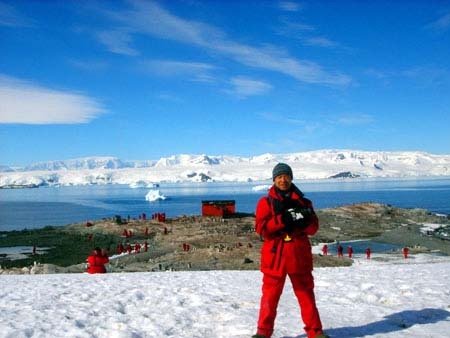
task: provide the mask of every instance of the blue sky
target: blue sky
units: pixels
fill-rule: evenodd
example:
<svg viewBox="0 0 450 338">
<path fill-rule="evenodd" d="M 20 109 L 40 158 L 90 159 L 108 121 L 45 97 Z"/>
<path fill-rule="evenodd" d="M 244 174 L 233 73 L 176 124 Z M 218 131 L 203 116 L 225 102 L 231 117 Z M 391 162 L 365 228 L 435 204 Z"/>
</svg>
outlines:
<svg viewBox="0 0 450 338">
<path fill-rule="evenodd" d="M 288 153 L 330 148 L 381 151 L 424 151 L 436 154 L 450 154 L 450 1 L 196 1 L 25 1 L 0 1 L 0 165 L 22 165 L 34 162 L 92 156 L 115 156 L 127 160 L 154 159 L 180 153 L 195 154 L 252 156 L 267 153 Z"/>
</svg>

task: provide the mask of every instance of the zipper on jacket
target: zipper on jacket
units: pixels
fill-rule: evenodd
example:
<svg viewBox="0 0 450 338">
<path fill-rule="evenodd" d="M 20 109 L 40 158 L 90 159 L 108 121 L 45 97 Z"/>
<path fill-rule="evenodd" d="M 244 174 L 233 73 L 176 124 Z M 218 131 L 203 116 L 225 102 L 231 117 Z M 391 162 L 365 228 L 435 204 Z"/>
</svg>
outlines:
<svg viewBox="0 0 450 338">
<path fill-rule="evenodd" d="M 273 248 L 272 246 L 271 251 L 273 254 L 272 260 L 270 265 L 270 269 L 272 269 L 274 268 L 277 250 L 277 248 L 279 244 L 279 239 L 276 239 L 275 238 Z"/>
<path fill-rule="evenodd" d="M 278 261 L 277 270 L 279 269 L 281 265 L 281 261 L 284 247 L 284 243 L 286 242 L 282 241 L 281 240 L 281 245 Z"/>
</svg>

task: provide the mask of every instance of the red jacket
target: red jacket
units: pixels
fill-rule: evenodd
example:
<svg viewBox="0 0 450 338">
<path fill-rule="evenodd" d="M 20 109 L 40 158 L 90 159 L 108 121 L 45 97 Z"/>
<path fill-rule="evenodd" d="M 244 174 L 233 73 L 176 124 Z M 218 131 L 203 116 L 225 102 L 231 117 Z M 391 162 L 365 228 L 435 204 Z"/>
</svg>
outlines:
<svg viewBox="0 0 450 338">
<path fill-rule="evenodd" d="M 267 197 L 261 198 L 257 204 L 255 225 L 256 231 L 259 235 L 263 237 L 264 241 L 261 251 L 261 271 L 268 274 L 277 275 L 310 272 L 313 266 L 311 246 L 308 235 L 313 235 L 318 231 L 319 225 L 318 219 L 313 209 L 313 206 L 311 201 L 303 197 L 303 193 L 294 185 L 292 185 L 293 190 L 291 194 L 291 198 L 299 203 L 302 208 L 310 208 L 312 212 L 306 221 L 306 226 L 302 228 L 297 227 L 288 235 L 293 239 L 289 243 L 284 240 L 287 234 L 284 230 L 285 226 L 282 221 L 282 214 L 275 214 L 273 200 L 283 201 L 283 199 L 276 191 L 274 186 L 272 186 Z"/>
<path fill-rule="evenodd" d="M 106 269 L 104 265 L 109 262 L 109 258 L 105 256 L 91 255 L 87 258 L 88 265 L 87 272 L 92 274 L 97 273 L 106 273 Z"/>
</svg>

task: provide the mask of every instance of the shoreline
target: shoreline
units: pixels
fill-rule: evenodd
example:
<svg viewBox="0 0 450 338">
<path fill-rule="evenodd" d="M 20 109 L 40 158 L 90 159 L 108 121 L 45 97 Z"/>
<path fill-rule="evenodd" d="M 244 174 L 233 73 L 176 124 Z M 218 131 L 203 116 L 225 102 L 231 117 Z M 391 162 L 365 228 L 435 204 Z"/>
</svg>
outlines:
<svg viewBox="0 0 450 338">
<path fill-rule="evenodd" d="M 209 185 L 261 185 L 272 184 L 272 179 L 257 179 L 253 180 L 245 179 L 221 180 L 213 179 L 205 181 L 193 181 L 188 179 L 184 180 L 173 180 L 149 181 L 145 187 L 137 184 L 143 181 L 142 178 L 137 178 L 136 180 L 128 182 L 118 181 L 83 182 L 55 183 L 45 181 L 41 183 L 9 184 L 0 185 L 0 189 L 10 190 L 19 189 L 54 188 L 74 187 L 105 186 L 126 186 L 133 189 L 153 189 L 158 188 L 162 185 L 167 187 L 176 186 L 195 187 Z M 399 175 L 387 176 L 335 176 L 343 173 L 342 172 L 326 177 L 297 177 L 297 181 L 301 181 L 302 184 L 339 183 L 339 182 L 350 183 L 402 182 L 415 181 L 429 181 L 450 180 L 450 175 L 415 175 L 403 176 Z M 123 168 L 121 169 L 101 169 L 101 171 L 112 172 L 119 170 L 126 170 L 130 168 Z M 35 171 L 29 171 L 25 172 L 18 172 L 15 174 L 24 173 L 32 173 Z M 98 170 L 91 169 L 94 172 L 98 172 Z M 61 173 L 68 173 L 65 170 Z M 35 172 L 40 174 L 40 171 Z"/>
<path fill-rule="evenodd" d="M 89 227 L 86 222 L 57 227 L 6 232 L 0 232 L 0 247 L 25 246 L 48 247 L 48 251 L 39 255 L 31 255 L 26 260 L 8 261 L 0 254 L 0 265 L 5 268 L 26 267 L 30 269 L 37 264 L 55 264 L 54 271 L 73 270 L 81 273 L 86 258 L 94 247 L 106 248 L 113 257 L 117 245 L 129 243 L 133 245 L 147 241 L 149 248 L 148 252 L 118 257 L 111 266 L 112 272 L 183 270 L 259 270 L 259 252 L 262 244 L 254 229 L 254 216 L 248 215 L 232 218 L 203 217 L 198 215 L 167 218 L 165 222 L 154 220 L 132 220 L 119 223 L 113 218 L 94 221 Z M 422 209 L 402 209 L 375 203 L 361 203 L 317 211 L 321 224 L 319 232 L 310 238 L 313 245 L 323 243 L 344 242 L 354 240 L 367 240 L 409 247 L 412 253 L 430 253 L 437 250 L 446 255 L 450 255 L 450 242 L 421 232 L 421 227 L 425 224 L 441 224 L 450 230 L 450 218 L 432 214 Z M 353 264 L 351 259 L 337 260 L 332 256 L 325 257 L 315 254 L 315 266 L 347 266 Z M 124 228 L 133 233 L 133 237 L 127 238 L 123 237 Z M 184 244 L 189 244 L 192 250 L 184 251 Z M 356 256 L 362 254 L 355 251 Z"/>
</svg>

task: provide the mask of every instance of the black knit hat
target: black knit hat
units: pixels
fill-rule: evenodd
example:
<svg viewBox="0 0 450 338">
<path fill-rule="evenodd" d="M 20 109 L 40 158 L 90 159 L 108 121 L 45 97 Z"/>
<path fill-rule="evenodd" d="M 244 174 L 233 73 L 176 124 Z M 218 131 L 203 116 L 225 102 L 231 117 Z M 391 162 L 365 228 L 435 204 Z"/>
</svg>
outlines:
<svg viewBox="0 0 450 338">
<path fill-rule="evenodd" d="M 274 181 L 277 176 L 284 174 L 289 175 L 293 180 L 293 174 L 292 170 L 290 166 L 284 163 L 278 163 L 273 169 L 272 175 Z"/>
</svg>

